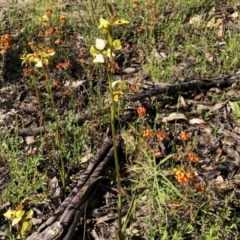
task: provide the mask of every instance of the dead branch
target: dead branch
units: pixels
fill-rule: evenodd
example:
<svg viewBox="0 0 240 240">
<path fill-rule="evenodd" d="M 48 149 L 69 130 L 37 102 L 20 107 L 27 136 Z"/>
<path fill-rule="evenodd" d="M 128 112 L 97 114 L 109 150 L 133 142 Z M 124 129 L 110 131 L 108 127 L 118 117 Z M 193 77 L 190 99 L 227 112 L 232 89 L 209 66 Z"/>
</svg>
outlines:
<svg viewBox="0 0 240 240">
<path fill-rule="evenodd" d="M 229 75 L 222 77 L 211 79 L 199 79 L 177 84 L 156 83 L 152 84 L 152 88 L 148 90 L 145 92 L 143 92 L 126 97 L 126 100 L 131 101 L 137 101 L 142 99 L 151 97 L 159 95 L 165 93 L 163 94 L 177 93 L 175 92 L 188 91 L 194 89 L 201 89 L 199 88 L 208 89 L 214 87 L 225 87 L 238 82 L 240 79 L 240 74 L 235 74 L 237 75 Z"/>
</svg>

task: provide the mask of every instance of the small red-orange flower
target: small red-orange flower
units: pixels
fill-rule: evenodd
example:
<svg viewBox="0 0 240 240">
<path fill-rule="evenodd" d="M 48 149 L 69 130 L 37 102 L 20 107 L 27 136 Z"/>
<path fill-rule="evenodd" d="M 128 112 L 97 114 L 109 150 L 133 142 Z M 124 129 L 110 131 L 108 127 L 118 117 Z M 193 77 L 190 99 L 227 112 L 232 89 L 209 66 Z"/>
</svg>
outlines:
<svg viewBox="0 0 240 240">
<path fill-rule="evenodd" d="M 142 26 L 138 26 L 136 29 L 138 33 L 143 33 L 144 31 L 144 30 Z"/>
<path fill-rule="evenodd" d="M 139 116 L 140 117 L 146 114 L 146 108 L 144 107 L 138 107 L 137 110 L 137 112 Z"/>
<path fill-rule="evenodd" d="M 146 138 L 150 139 L 152 136 L 152 134 L 150 130 L 148 129 L 147 129 L 143 131 L 143 137 Z"/>
<path fill-rule="evenodd" d="M 39 80 L 42 80 L 40 81 L 45 80 L 46 80 L 46 75 L 42 74 L 39 76 Z"/>
<path fill-rule="evenodd" d="M 47 53 L 52 54 L 50 53 L 55 53 L 55 50 L 52 48 L 48 48 L 47 51 Z"/>
<path fill-rule="evenodd" d="M 3 50 L 10 49 L 10 43 L 11 37 L 7 34 L 3 34 L 5 35 L 1 35 L 0 40 L 0 48 L 1 48 L 5 49 Z"/>
<path fill-rule="evenodd" d="M 157 7 L 152 7 L 151 10 L 151 12 L 157 12 Z"/>
<path fill-rule="evenodd" d="M 52 28 L 48 28 L 50 29 L 45 30 L 45 34 L 48 35 L 50 35 L 54 33 L 54 29 Z"/>
<path fill-rule="evenodd" d="M 195 184 L 195 190 L 199 192 L 204 192 L 206 188 L 206 184 L 204 183 L 199 183 Z"/>
<path fill-rule="evenodd" d="M 121 69 L 118 64 L 117 62 L 113 62 L 113 72 L 115 73 L 119 70 Z"/>
<path fill-rule="evenodd" d="M 60 63 L 56 65 L 56 68 L 60 71 L 64 70 L 70 67 L 71 65 L 69 61 L 68 61 L 64 63 Z"/>
<path fill-rule="evenodd" d="M 55 33 L 56 35 L 60 35 L 64 32 L 60 29 L 62 28 L 55 28 Z"/>
<path fill-rule="evenodd" d="M 183 155 L 174 155 L 173 158 L 175 161 L 175 162 L 179 162 L 181 160 L 182 156 Z"/>
<path fill-rule="evenodd" d="M 61 39 L 57 39 L 56 41 L 55 39 L 55 44 L 59 44 L 58 45 L 62 44 L 62 40 Z"/>
<path fill-rule="evenodd" d="M 134 0 L 131 2 L 133 2 L 132 6 L 133 4 L 133 8 L 137 8 L 139 4 L 138 0 Z"/>
<path fill-rule="evenodd" d="M 156 22 L 157 18 L 153 15 L 151 15 L 150 18 L 153 22 Z"/>
<path fill-rule="evenodd" d="M 188 150 L 187 152 L 188 158 L 187 156 L 187 161 L 191 162 L 195 162 L 194 163 L 199 161 L 199 157 L 195 155 L 192 151 L 193 150 Z"/>
<path fill-rule="evenodd" d="M 51 8 L 47 7 L 45 10 L 46 14 L 50 15 L 51 13 L 52 15 L 53 11 Z"/>
<path fill-rule="evenodd" d="M 65 23 L 66 17 L 63 15 L 60 16 L 60 21 L 62 24 Z"/>
<path fill-rule="evenodd" d="M 190 135 L 189 134 L 185 132 L 181 132 L 179 135 L 180 139 L 184 141 L 188 141 L 190 139 Z"/>
<path fill-rule="evenodd" d="M 24 68 L 23 71 L 23 75 L 26 77 L 33 75 L 34 75 L 34 69 L 32 68 Z"/>
<path fill-rule="evenodd" d="M 82 58 L 79 59 L 80 64 L 84 64 L 85 62 L 86 61 Z"/>
<path fill-rule="evenodd" d="M 11 38 L 10 37 L 8 34 L 5 34 L 1 36 L 1 41 L 5 42 L 9 42 Z"/>
<path fill-rule="evenodd" d="M 60 82 L 58 81 L 54 81 L 52 85 L 54 87 L 59 90 L 63 87 L 62 86 Z"/>
<path fill-rule="evenodd" d="M 46 47 L 44 43 L 39 43 L 38 46 L 39 49 L 45 49 Z"/>
<path fill-rule="evenodd" d="M 125 43 L 125 48 L 130 48 L 131 45 L 129 43 Z"/>
<path fill-rule="evenodd" d="M 134 79 L 133 83 L 136 84 L 138 84 L 139 80 L 140 79 Z"/>
<path fill-rule="evenodd" d="M 187 184 L 191 179 L 193 177 L 191 173 L 189 173 L 185 172 L 182 168 L 174 168 L 173 171 L 175 179 L 181 184 Z"/>
<path fill-rule="evenodd" d="M 8 52 L 4 49 L 2 49 L 1 51 L 0 49 L 0 54 L 3 55 L 4 55 Z"/>
<path fill-rule="evenodd" d="M 39 31 L 37 35 L 39 37 L 43 37 L 43 32 L 41 31 Z"/>
<path fill-rule="evenodd" d="M 157 132 L 156 136 L 159 141 L 162 141 L 166 139 L 167 135 L 166 133 L 162 132 Z"/>
<path fill-rule="evenodd" d="M 80 106 L 84 105 L 83 104 L 83 102 L 81 101 L 77 101 L 77 105 Z"/>
</svg>

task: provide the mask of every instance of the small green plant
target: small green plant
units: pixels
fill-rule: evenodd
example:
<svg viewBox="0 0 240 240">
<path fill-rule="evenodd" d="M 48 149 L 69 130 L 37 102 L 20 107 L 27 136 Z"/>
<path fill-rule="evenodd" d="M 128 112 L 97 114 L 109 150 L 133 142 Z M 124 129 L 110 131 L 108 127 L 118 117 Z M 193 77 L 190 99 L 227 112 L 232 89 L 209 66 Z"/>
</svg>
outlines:
<svg viewBox="0 0 240 240">
<path fill-rule="evenodd" d="M 6 234 L 10 239 L 24 239 L 27 235 L 32 226 L 32 224 L 33 210 L 31 209 L 27 211 L 24 208 L 24 204 L 26 200 L 29 200 L 26 198 L 21 201 L 20 202 L 16 208 L 16 210 L 12 210 L 10 209 L 6 212 L 3 215 L 8 219 L 11 221 L 11 225 L 10 230 L 6 230 L 5 232 Z M 15 227 L 16 225 L 17 234 L 16 238 L 15 237 L 13 231 L 12 232 L 12 227 Z"/>
<path fill-rule="evenodd" d="M 240 106 L 238 102 L 234 102 L 233 105 L 233 110 L 237 116 L 239 122 L 240 116 Z"/>
</svg>

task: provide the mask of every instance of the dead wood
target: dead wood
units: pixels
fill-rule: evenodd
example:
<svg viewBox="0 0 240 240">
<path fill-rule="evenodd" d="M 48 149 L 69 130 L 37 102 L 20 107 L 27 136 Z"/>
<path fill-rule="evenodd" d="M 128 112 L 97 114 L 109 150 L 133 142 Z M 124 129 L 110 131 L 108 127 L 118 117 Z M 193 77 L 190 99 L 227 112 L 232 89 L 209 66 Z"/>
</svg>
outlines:
<svg viewBox="0 0 240 240">
<path fill-rule="evenodd" d="M 194 89 L 198 89 L 202 88 L 207 89 L 214 87 L 225 87 L 238 82 L 240 79 L 240 74 L 235 74 L 237 75 L 229 75 L 217 78 L 211 79 L 198 79 L 190 81 L 177 84 L 156 83 L 152 84 L 152 88 L 151 89 L 144 92 L 138 93 L 131 96 L 126 97 L 126 100 L 133 101 L 137 101 L 142 99 L 151 97 L 159 95 L 165 93 L 163 94 L 167 94 L 174 93 L 184 91 L 189 91 Z"/>
<path fill-rule="evenodd" d="M 102 173 L 107 165 L 113 158 L 113 153 L 112 142 L 110 138 L 106 137 L 100 149 L 97 153 L 93 160 L 79 180 L 76 186 L 69 195 L 60 206 L 48 220 L 39 227 L 37 231 L 27 238 L 29 240 L 38 240 L 42 239 L 53 240 L 58 239 L 71 240 L 73 236 L 76 227 L 79 221 L 79 219 L 84 213 L 85 208 L 90 204 L 95 195 L 98 180 L 101 178 Z M 119 147 L 119 140 L 118 145 Z"/>
</svg>

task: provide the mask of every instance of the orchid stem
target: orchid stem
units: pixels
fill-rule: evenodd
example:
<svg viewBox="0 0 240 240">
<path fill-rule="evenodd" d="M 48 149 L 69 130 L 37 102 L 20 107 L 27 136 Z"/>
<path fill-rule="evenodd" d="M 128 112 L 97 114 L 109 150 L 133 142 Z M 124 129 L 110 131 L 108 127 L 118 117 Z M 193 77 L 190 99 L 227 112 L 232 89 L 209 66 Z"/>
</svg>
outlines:
<svg viewBox="0 0 240 240">
<path fill-rule="evenodd" d="M 109 62 L 106 64 L 110 66 L 107 66 L 107 71 L 109 87 L 110 94 L 111 100 L 111 128 L 113 145 L 116 174 L 116 181 L 118 193 L 118 238 L 121 240 L 123 239 L 122 232 L 122 224 L 121 220 L 122 216 L 122 206 L 121 185 L 120 172 L 119 165 L 116 139 L 115 122 L 116 104 L 114 100 L 113 87 L 112 89 L 113 75 L 113 59 L 112 55 L 113 49 L 113 40 L 112 36 L 111 29 L 109 29 L 108 34 L 108 42 L 110 46 L 110 53 Z"/>
</svg>

